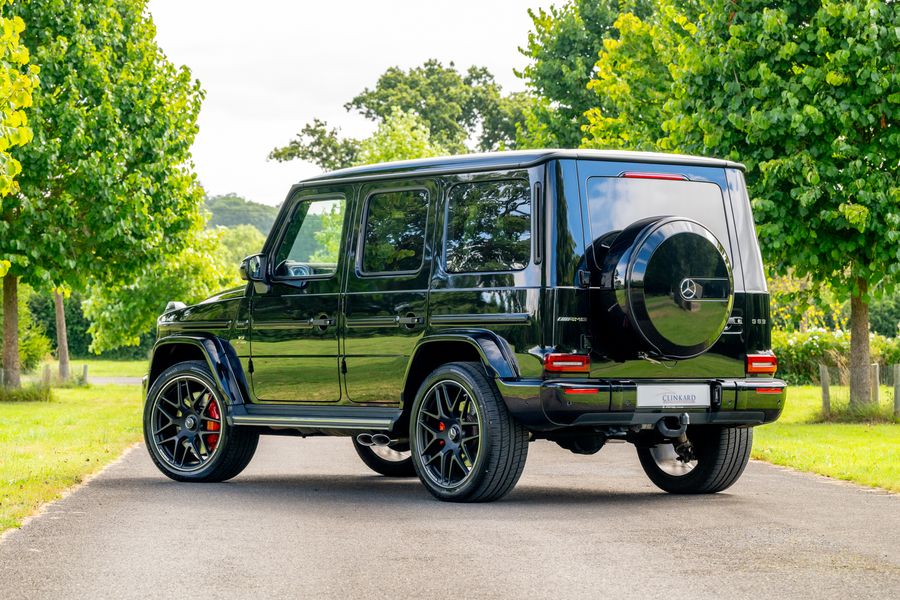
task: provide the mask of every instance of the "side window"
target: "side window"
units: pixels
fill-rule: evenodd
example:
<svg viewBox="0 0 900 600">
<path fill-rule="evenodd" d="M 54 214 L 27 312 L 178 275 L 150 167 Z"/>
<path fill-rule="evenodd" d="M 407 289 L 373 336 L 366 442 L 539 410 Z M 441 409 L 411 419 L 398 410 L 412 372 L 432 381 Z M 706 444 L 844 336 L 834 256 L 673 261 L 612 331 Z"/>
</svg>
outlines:
<svg viewBox="0 0 900 600">
<path fill-rule="evenodd" d="M 329 276 L 336 272 L 344 223 L 345 199 L 319 199 L 299 202 L 292 216 L 286 232 L 275 255 L 275 277 L 286 278 L 316 276 Z"/>
<path fill-rule="evenodd" d="M 367 202 L 361 254 L 361 273 L 366 274 L 412 272 L 418 271 L 423 262 L 425 237 L 428 209 L 428 193 L 423 190 L 404 190 L 372 194 Z"/>
<path fill-rule="evenodd" d="M 448 194 L 445 255 L 446 270 L 451 273 L 489 272 L 521 270 L 526 267 L 530 259 L 531 241 L 531 197 L 529 183 L 523 180 L 506 180 L 460 184 L 453 186 Z"/>
</svg>

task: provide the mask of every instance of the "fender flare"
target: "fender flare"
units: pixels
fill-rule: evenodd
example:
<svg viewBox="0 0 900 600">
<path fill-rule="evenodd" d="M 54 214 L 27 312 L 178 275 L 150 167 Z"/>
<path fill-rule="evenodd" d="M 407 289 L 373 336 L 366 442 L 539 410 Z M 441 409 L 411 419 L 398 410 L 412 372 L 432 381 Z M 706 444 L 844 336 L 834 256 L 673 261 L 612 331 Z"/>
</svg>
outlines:
<svg viewBox="0 0 900 600">
<path fill-rule="evenodd" d="M 150 355 L 150 369 L 144 395 L 148 394 L 153 382 L 166 367 L 157 366 L 156 361 L 160 350 L 173 345 L 188 345 L 199 349 L 207 363 L 219 390 L 223 395 L 228 405 L 244 404 L 246 400 L 246 394 L 248 389 L 245 377 L 236 353 L 230 343 L 214 336 L 201 335 L 174 335 L 159 339 L 154 345 Z"/>
<path fill-rule="evenodd" d="M 404 386 L 408 380 L 411 368 L 421 350 L 431 344 L 443 342 L 461 342 L 471 345 L 478 353 L 489 375 L 505 379 L 519 377 L 519 368 L 513 352 L 506 340 L 489 330 L 477 329 L 457 329 L 449 330 L 422 338 L 416 345 L 408 362 L 404 378 Z"/>
</svg>

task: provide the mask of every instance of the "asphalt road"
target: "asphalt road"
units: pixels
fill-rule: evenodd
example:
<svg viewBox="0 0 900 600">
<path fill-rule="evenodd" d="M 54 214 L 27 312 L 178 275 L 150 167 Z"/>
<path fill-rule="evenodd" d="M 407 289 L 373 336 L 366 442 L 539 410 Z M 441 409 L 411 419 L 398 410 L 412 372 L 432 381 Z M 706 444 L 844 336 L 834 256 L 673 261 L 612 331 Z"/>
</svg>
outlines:
<svg viewBox="0 0 900 600">
<path fill-rule="evenodd" d="M 674 497 L 657 491 L 644 476 L 630 445 L 611 445 L 593 457 L 575 456 L 545 441 L 532 444 L 528 464 L 516 490 L 502 502 L 480 505 L 456 505 L 437 502 L 414 480 L 391 480 L 367 472 L 346 439 L 265 438 L 250 468 L 230 483 L 205 485 L 172 483 L 154 469 L 142 446 L 0 543 L 0 597 L 4 600 L 58 598 L 483 598 L 817 598 L 900 598 L 900 497 L 754 463 L 734 488 L 713 497 Z"/>
</svg>

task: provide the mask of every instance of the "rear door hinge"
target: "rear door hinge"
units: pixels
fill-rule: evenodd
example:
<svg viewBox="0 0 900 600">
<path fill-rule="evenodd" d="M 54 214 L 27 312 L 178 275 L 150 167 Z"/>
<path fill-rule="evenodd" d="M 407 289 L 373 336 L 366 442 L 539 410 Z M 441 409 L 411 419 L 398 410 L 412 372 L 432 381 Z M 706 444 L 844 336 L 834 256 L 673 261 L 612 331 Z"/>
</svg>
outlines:
<svg viewBox="0 0 900 600">
<path fill-rule="evenodd" d="M 252 374 L 254 372 L 254 368 L 252 358 L 251 358 L 249 359 L 248 360 L 248 372 Z"/>
<path fill-rule="evenodd" d="M 578 285 L 583 288 L 587 288 L 590 287 L 591 283 L 590 271 L 586 270 L 578 270 Z"/>
<path fill-rule="evenodd" d="M 346 360 L 342 357 L 341 363 L 341 367 L 340 367 L 342 375 L 347 373 L 347 367 Z"/>
</svg>

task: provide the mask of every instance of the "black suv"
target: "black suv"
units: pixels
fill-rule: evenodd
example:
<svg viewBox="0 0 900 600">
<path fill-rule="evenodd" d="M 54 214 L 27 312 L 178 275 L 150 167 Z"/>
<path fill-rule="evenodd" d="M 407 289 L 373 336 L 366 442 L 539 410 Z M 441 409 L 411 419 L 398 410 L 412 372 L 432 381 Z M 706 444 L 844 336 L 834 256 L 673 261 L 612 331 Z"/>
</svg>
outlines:
<svg viewBox="0 0 900 600">
<path fill-rule="evenodd" d="M 777 420 L 785 399 L 785 382 L 774 378 L 777 360 L 770 350 L 769 299 L 741 164 L 721 160 L 665 154 L 562 150 L 510 152 L 419 160 L 346 169 L 304 181 L 292 187 L 261 253 L 244 259 L 240 269 L 248 284 L 190 307 L 172 302 L 160 319 L 146 387 L 144 434 L 151 457 L 163 473 L 179 481 L 221 481 L 238 475 L 252 459 L 260 435 L 349 436 L 364 463 L 385 476 L 417 476 L 436 498 L 453 501 L 490 501 L 508 494 L 521 475 L 530 441 L 547 439 L 578 454 L 593 454 L 610 440 L 633 442 L 647 475 L 659 488 L 675 493 L 710 493 L 725 489 L 739 478 L 750 456 L 753 426 Z"/>
</svg>

